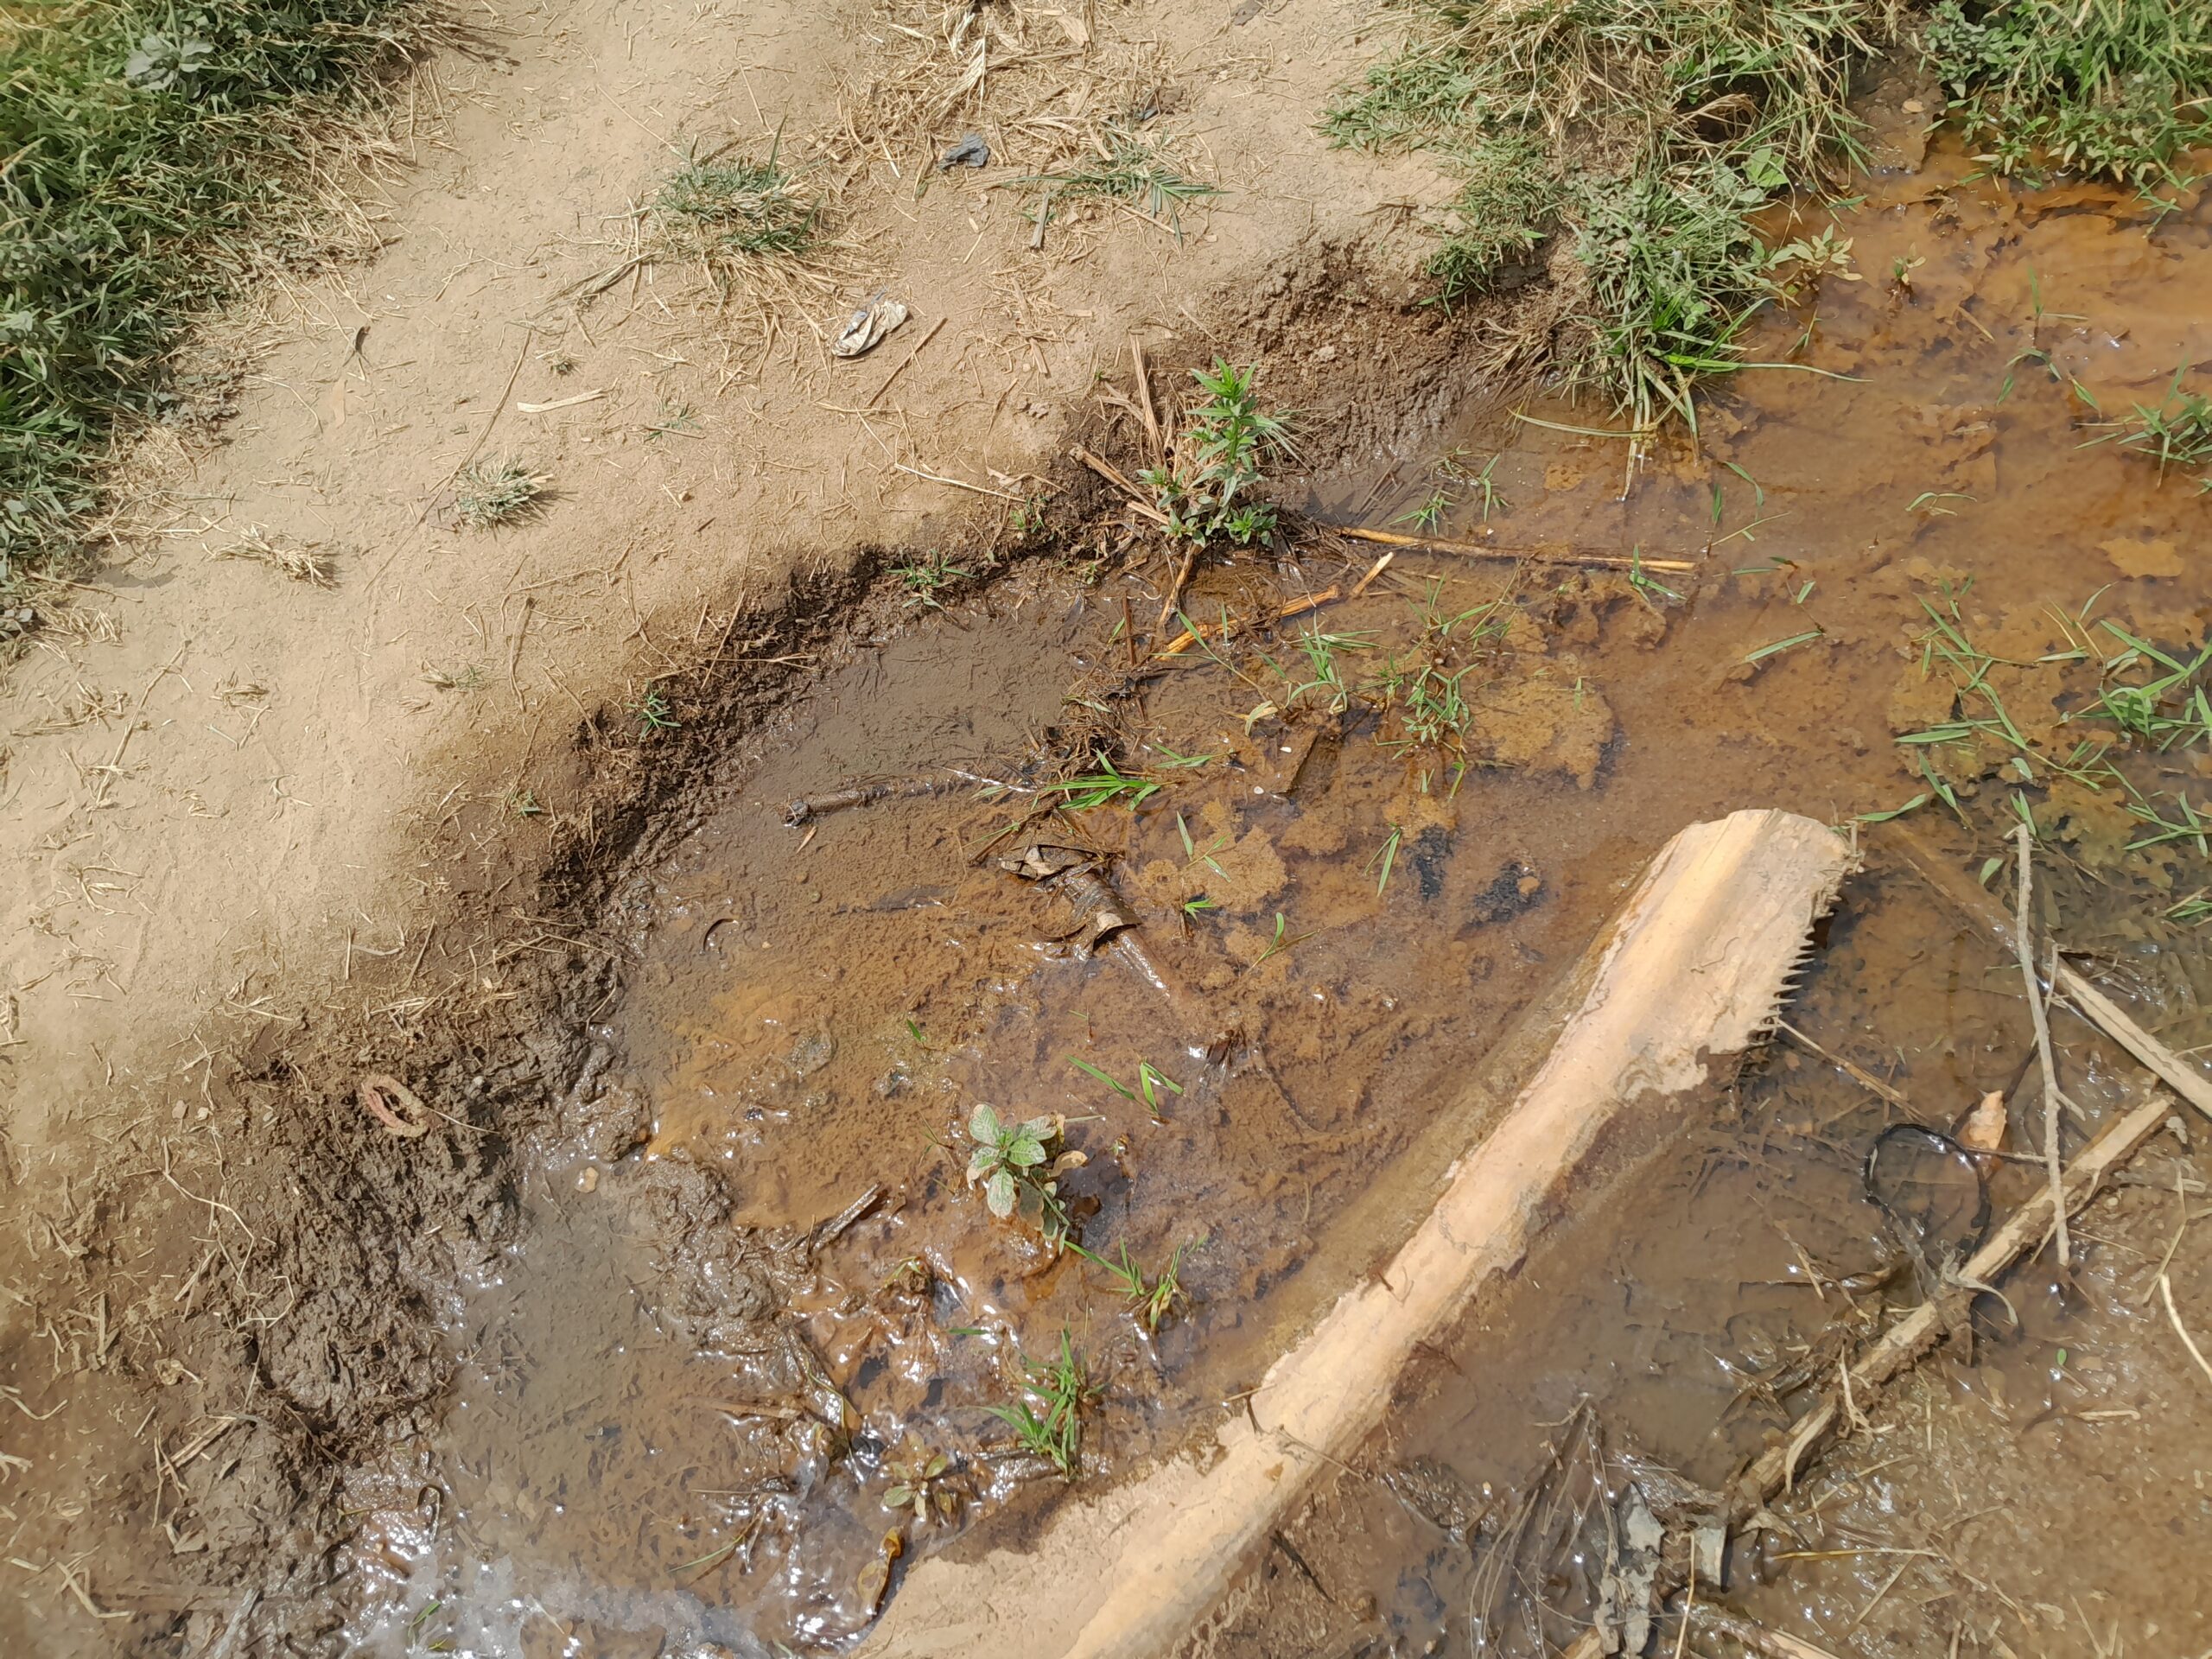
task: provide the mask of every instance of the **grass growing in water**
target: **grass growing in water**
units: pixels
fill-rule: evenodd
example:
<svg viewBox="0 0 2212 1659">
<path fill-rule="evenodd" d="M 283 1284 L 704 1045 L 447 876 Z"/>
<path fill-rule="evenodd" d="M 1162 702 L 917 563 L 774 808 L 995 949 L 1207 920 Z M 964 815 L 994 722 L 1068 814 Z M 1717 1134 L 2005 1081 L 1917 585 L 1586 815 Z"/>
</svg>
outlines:
<svg viewBox="0 0 2212 1659">
<path fill-rule="evenodd" d="M 1044 1363 L 1024 1360 L 1026 1397 L 1012 1404 L 988 1406 L 985 1409 L 1013 1429 L 1021 1450 L 1048 1459 L 1064 1479 L 1073 1481 L 1080 1471 L 1083 1412 L 1095 1396 L 1082 1358 L 1073 1349 L 1070 1332 L 1063 1327 L 1058 1357 Z"/>
<path fill-rule="evenodd" d="M 1424 149 L 1441 157 L 1461 178 L 1427 268 L 1446 304 L 1500 290 L 1536 275 L 1554 247 L 1571 251 L 1570 278 L 1531 324 L 1522 360 L 1606 394 L 1643 429 L 1667 410 L 1690 417 L 1689 388 L 1698 376 L 1743 367 L 1735 340 L 1748 315 L 1802 272 L 1842 265 L 1847 251 L 1831 239 L 1771 246 L 1753 229 L 1752 216 L 1783 190 L 1822 188 L 1859 155 L 1846 97 L 1853 67 L 1895 34 L 1903 9 L 1890 0 L 1404 0 L 1410 37 L 1329 109 L 1323 129 L 1336 143 L 1386 152 Z M 2212 10 L 2189 0 L 1942 0 L 1930 19 L 1925 49 L 1952 93 L 1951 110 L 2005 172 L 2044 162 L 2139 185 L 2179 182 L 2182 149 L 2212 137 Z"/>
<path fill-rule="evenodd" d="M 2212 9 L 2196 0 L 1944 0 L 1931 12 L 1923 40 L 1928 56 L 1952 95 L 1951 110 L 1970 139 L 1986 146 L 1985 161 L 2005 175 L 2058 167 L 2113 179 L 2143 189 L 2185 187 L 2184 150 L 2212 140 Z"/>
<path fill-rule="evenodd" d="M 73 550 L 75 527 L 96 505 L 99 474 L 118 423 L 158 417 L 173 405 L 162 385 L 171 353 L 188 325 L 221 301 L 267 248 L 283 244 L 295 257 L 319 243 L 303 162 L 330 144 L 327 133 L 362 121 L 376 82 L 439 33 L 431 8 L 415 0 L 218 0 L 187 10 L 150 0 L 81 0 L 8 12 L 0 67 L 0 213 L 9 245 L 0 265 L 0 594 L 13 590 L 19 565 Z"/>
</svg>

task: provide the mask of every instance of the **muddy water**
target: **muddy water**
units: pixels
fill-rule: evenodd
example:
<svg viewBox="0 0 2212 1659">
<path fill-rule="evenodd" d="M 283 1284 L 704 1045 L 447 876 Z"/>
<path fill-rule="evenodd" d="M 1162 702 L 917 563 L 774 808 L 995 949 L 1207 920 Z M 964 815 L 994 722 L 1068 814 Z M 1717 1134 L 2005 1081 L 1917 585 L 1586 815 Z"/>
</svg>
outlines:
<svg viewBox="0 0 2212 1659">
<path fill-rule="evenodd" d="M 1143 664 L 1160 573 L 1025 572 L 839 664 L 712 788 L 694 830 L 632 882 L 609 919 L 633 956 L 625 994 L 595 1031 L 602 1056 L 527 1192 L 528 1239 L 466 1300 L 466 1380 L 428 1460 L 365 1492 L 358 1568 L 380 1587 L 360 1639 L 372 1650 L 650 1654 L 697 1640 L 750 1652 L 846 1643 L 918 1554 L 1017 1537 L 1065 1484 L 989 1409 L 1025 1402 L 1026 1365 L 1071 1352 L 1087 1374 L 1080 1478 L 1103 1480 L 1233 1410 L 1297 1318 L 1421 1203 L 1422 1130 L 1592 935 L 1643 858 L 1688 820 L 1770 804 L 1835 821 L 1936 793 L 1892 736 L 1951 716 L 1957 698 L 1924 670 L 1925 598 L 1999 658 L 1988 679 L 2050 735 L 2082 693 L 2058 621 L 2088 601 L 2171 650 L 2204 637 L 2201 502 L 2111 447 L 2088 448 L 2066 375 L 2116 409 L 2212 346 L 2205 212 L 2146 227 L 2094 193 L 2000 194 L 1942 156 L 1924 174 L 1880 180 L 1843 223 L 1861 272 L 1767 324 L 1751 356 L 1821 371 L 1749 373 L 1641 470 L 1619 442 L 1504 422 L 1464 434 L 1462 474 L 1502 450 L 1488 522 L 1464 484 L 1442 531 L 1694 558 L 1696 574 L 1636 582 L 1412 554 L 1313 620 L 1158 668 Z M 1894 1269 L 1901 1246 L 1859 1179 L 1882 1112 L 1828 1068 L 1785 1055 L 1692 1125 L 1597 1228 L 1573 1236 L 1465 1334 L 1369 1467 L 1445 1469 L 1467 1490 L 1523 1484 L 1547 1431 L 1586 1395 L 1609 1428 L 1698 1480 L 1717 1481 L 1779 1418 L 1745 1382 L 1819 1346 L 1910 1278 L 1847 1295 L 1829 1281 Z M 2029 1287 L 2019 1330 L 1986 1332 L 1984 1367 L 1930 1395 L 1921 1469 L 1842 1489 L 1868 1538 L 1949 1491 L 1933 1422 L 1998 1399 L 2019 1432 L 1997 1450 L 2027 1521 L 1974 1547 L 2030 1570 L 2037 1478 L 2108 1471 L 2112 1590 L 2139 1623 L 2185 1630 L 2203 1512 L 2126 1470 L 2188 1471 L 2209 1426 L 2177 1371 L 2137 1369 L 2145 1322 L 2114 1247 L 2066 1294 Z M 1802 1012 L 1806 1029 L 1950 1116 L 2019 1075 L 2023 1027 L 2003 963 L 1885 873 L 1852 894 Z M 1572 1621 L 1577 1576 L 1476 1608 L 1497 1579 L 1380 1479 L 1347 1488 L 1301 1526 L 1319 1611 L 1264 1594 L 1224 1647 L 1286 1652 L 1295 1624 L 1459 1652 L 1538 1602 Z M 2042 777 L 2020 791 L 2050 836 L 2050 899 L 2070 941 L 2126 954 L 2179 1047 L 2202 1042 L 2198 953 L 2156 912 L 2188 891 L 2193 847 L 2124 855 L 2137 821 Z M 988 1212 L 964 1173 L 977 1102 L 1010 1118 L 1065 1115 L 1058 1202 L 1094 1255 L 1179 1270 L 1185 1298 L 1151 1332 L 1100 1268 Z M 1764 1611 L 1851 1643 L 1902 1642 L 1933 1597 L 1969 1632 L 2037 1598 L 1904 1580 L 1847 1631 L 1900 1560 L 1857 1544 L 1776 1561 Z M 1189 613 L 1248 617 L 1366 571 L 1319 552 L 1295 564 L 1251 557 L 1202 574 Z M 1094 952 L 1075 907 L 1002 863 L 1037 842 L 1084 852 L 1136 926 Z M 1930 760 L 1966 822 L 1915 814 L 1969 867 L 1998 845 L 2007 785 L 1954 745 Z M 1376 523 L 1429 494 L 1425 454 L 1373 478 L 1321 481 L 1315 505 Z M 1157 789 L 1039 817 L 1044 786 L 1094 747 Z M 1454 747 L 1420 742 L 1409 689 L 1427 665 L 1460 693 Z M 791 823 L 791 802 L 866 783 L 951 784 Z M 2202 746 L 2128 761 L 2145 791 L 2197 787 Z M 2071 1092 L 2094 1115 L 2119 1079 L 2069 1033 Z M 1334 695 L 1325 663 L 1354 688 L 1396 683 L 1391 708 Z M 923 1474 L 927 1522 L 885 1506 Z"/>
</svg>

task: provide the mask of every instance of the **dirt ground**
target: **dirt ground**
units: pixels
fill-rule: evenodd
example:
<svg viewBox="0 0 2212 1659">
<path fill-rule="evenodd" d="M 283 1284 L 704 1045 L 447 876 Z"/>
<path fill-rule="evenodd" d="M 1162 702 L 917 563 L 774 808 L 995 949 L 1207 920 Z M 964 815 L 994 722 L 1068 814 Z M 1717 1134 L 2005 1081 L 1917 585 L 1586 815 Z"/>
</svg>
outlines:
<svg viewBox="0 0 2212 1659">
<path fill-rule="evenodd" d="M 1864 279 L 1765 327 L 1770 350 L 1809 330 L 1819 374 L 1748 378 L 1632 473 L 1618 444 L 1516 423 L 1480 372 L 1492 315 L 1423 305 L 1409 211 L 1445 194 L 1422 164 L 1332 152 L 1313 130 L 1327 92 L 1362 66 L 1366 9 L 1002 9 L 979 60 L 958 9 L 587 6 L 482 19 L 482 49 L 427 64 L 392 115 L 408 162 L 364 181 L 358 257 L 277 284 L 210 329 L 190 401 L 124 467 L 106 564 L 6 674 L 1 1604 L 10 1653 L 819 1651 L 861 1640 L 888 1595 L 925 1610 L 985 1586 L 1050 1520 L 1062 1483 L 1008 1450 L 988 1405 L 1072 1329 L 1102 1388 L 1088 1453 L 1098 1488 L 1188 1441 L 1402 1229 L 1458 1148 L 1431 1126 L 1456 1087 L 1594 934 L 1643 859 L 1681 824 L 1745 803 L 1843 823 L 1936 782 L 1889 741 L 1946 715 L 1916 641 L 1943 597 L 2009 666 L 2046 661 L 2091 593 L 2174 649 L 2204 639 L 2203 506 L 2135 460 L 2081 447 L 2059 377 L 2122 403 L 2212 350 L 2212 221 L 2202 202 L 2156 226 L 2108 193 L 1976 183 L 1942 148 L 1852 219 Z M 1618 1228 L 1571 1230 L 1554 1263 L 1484 1310 L 1344 1482 L 1287 1529 L 1198 1649 L 1228 1654 L 1541 1651 L 1535 1615 L 1497 1637 L 1469 1527 L 1433 1493 L 1518 1490 L 1585 1395 L 1618 1433 L 1717 1481 L 1771 1416 L 1684 1380 L 1731 1341 L 1755 1356 L 1811 1350 L 1802 1288 L 1736 1299 L 1734 1280 L 1836 1281 L 1896 1264 L 1872 1207 L 1851 1190 L 1866 1100 L 1834 1069 L 1770 1057 Z M 1945 1369 L 1878 1407 L 1868 1432 L 1924 1441 L 1902 1471 L 1857 1444 L 1744 1608 L 1841 1653 L 2197 1653 L 2212 1649 L 2202 1573 L 2212 1383 L 2173 1338 L 2212 1331 L 2203 1124 L 2120 1198 L 2077 1281 L 1986 1338 L 1990 1363 Z M 1133 468 L 1135 338 L 1158 384 L 1218 352 L 1297 410 L 1286 505 L 1379 524 L 1416 506 L 1453 453 L 1503 453 L 1501 541 L 1691 556 L 1692 577 L 1543 573 L 1326 543 L 1201 574 L 1191 613 L 1246 612 L 1335 585 L 1348 653 L 1482 610 L 1478 771 L 1440 801 L 1357 716 L 1262 709 L 1256 658 L 1140 683 L 1124 671 L 1161 601 L 1084 442 Z M 1970 959 L 1884 871 L 1846 905 L 1805 1027 L 1949 1119 L 1984 1090 L 2016 1087 L 2021 1008 L 2000 958 Z M 1069 946 L 1037 895 L 977 848 L 1040 733 L 1112 733 L 1170 784 L 1162 804 L 1083 814 L 1173 995 Z M 836 269 L 794 302 L 756 306 L 678 261 L 641 257 L 639 205 L 693 145 L 776 146 L 824 194 Z M 1189 1246 L 1190 1306 L 1145 1331 L 1113 1306 L 1106 1280 L 980 1219 L 944 1151 L 976 1099 L 1069 1116 L 1082 1220 L 1156 1268 Z M 2108 802 L 2057 804 L 2049 918 L 2136 992 L 2193 1058 L 2206 1020 L 2201 947 L 2152 917 L 2137 825 Z M 1013 169 L 1043 167 L 1102 111 L 1146 107 L 1220 195 L 1180 208 L 1179 234 L 1119 207 L 1062 203 L 1042 228 Z M 542 513 L 492 531 L 454 515 L 452 483 L 479 456 L 515 454 L 551 481 Z M 788 826 L 789 802 L 856 781 L 962 769 L 963 787 Z M 919 1453 L 957 1455 L 942 1522 L 886 1543 L 886 1491 Z M 996 164 L 931 168 L 972 62 Z M 824 339 L 883 289 L 906 324 L 855 363 Z M 389 1135 L 358 1102 L 389 1072 L 426 1103 L 429 1132 Z M 327 585 L 224 555 L 256 529 L 328 562 Z M 2123 1094 L 2124 1061 L 2063 1033 L 2092 1114 Z M 1961 807 L 1945 850 L 1967 868 L 1996 833 Z M 1729 1230 L 1778 1205 L 1804 1250 Z M 2037 679 L 2010 692 L 2053 723 L 2071 692 Z M 2202 751 L 2157 761 L 2182 794 L 2201 786 Z M 1580 1592 L 1522 1563 L 1528 1605 Z M 1179 1084 L 1141 1102 L 1125 1085 L 1156 1064 Z M 1001 1647 L 1027 1650 L 1020 1614 L 991 1607 Z"/>
</svg>

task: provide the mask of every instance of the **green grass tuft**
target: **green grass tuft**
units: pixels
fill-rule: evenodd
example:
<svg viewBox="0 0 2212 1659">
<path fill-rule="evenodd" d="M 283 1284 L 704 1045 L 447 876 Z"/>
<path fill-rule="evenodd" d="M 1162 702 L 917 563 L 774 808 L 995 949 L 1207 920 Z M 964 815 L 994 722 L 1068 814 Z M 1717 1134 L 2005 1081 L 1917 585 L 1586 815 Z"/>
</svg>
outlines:
<svg viewBox="0 0 2212 1659">
<path fill-rule="evenodd" d="M 1339 97 L 1321 124 L 1334 143 L 1382 152 L 1427 151 L 1460 177 L 1459 194 L 1444 209 L 1428 269 L 1440 302 L 1454 304 L 1532 280 L 1563 246 L 1581 269 L 1560 309 L 1533 315 L 1535 364 L 1601 389 L 1643 429 L 1668 410 L 1689 416 L 1688 388 L 1699 376 L 1742 366 L 1734 341 L 1753 308 L 1847 255 L 1834 240 L 1774 248 L 1756 232 L 1753 218 L 1782 192 L 1827 188 L 1859 154 L 1847 98 L 1853 70 L 1896 33 L 1904 9 L 1891 0 L 1403 0 L 1410 24 L 1406 44 Z M 1924 50 L 1951 90 L 1951 111 L 2002 172 L 2060 167 L 2149 188 L 2184 183 L 2187 147 L 2212 142 L 2212 8 L 2196 0 L 1941 0 L 1928 22 Z"/>
<path fill-rule="evenodd" d="M 709 156 L 688 162 L 664 183 L 653 201 L 653 212 L 665 231 L 689 252 L 708 255 L 802 256 L 812 250 L 818 234 L 819 207 L 798 191 L 794 175 L 779 164 L 776 146 L 763 161 L 726 161 Z"/>
<path fill-rule="evenodd" d="M 12 588 L 20 567 L 76 550 L 78 525 L 97 508 L 101 472 L 119 423 L 159 417 L 175 407 L 163 378 L 184 330 L 226 296 L 241 274 L 273 252 L 314 257 L 314 224 L 302 166 L 331 126 L 359 120 L 380 79 L 439 31 L 431 7 L 415 0 L 214 0 L 185 10 L 153 0 L 71 0 L 71 3 L 8 11 L 0 52 L 0 593 Z"/>
<path fill-rule="evenodd" d="M 1930 14 L 1923 41 L 1928 58 L 1952 95 L 1951 111 L 1970 138 L 1986 146 L 1986 161 L 2005 175 L 2056 168 L 2107 178 L 2144 190 L 2185 188 L 2192 180 L 2184 152 L 2212 142 L 2212 9 L 2199 0 L 1942 0 Z"/>
</svg>

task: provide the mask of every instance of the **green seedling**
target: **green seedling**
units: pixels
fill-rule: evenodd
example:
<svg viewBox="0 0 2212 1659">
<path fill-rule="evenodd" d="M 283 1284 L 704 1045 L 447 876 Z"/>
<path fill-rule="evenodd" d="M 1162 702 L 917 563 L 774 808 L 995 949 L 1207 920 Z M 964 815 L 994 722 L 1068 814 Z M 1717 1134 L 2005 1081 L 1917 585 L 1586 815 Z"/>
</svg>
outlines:
<svg viewBox="0 0 2212 1659">
<path fill-rule="evenodd" d="M 638 721 L 642 730 L 648 733 L 661 732 L 677 729 L 680 724 L 665 696 L 657 686 L 648 685 L 641 696 L 626 705 L 629 711 Z"/>
<path fill-rule="evenodd" d="M 1137 1090 L 1132 1090 L 1097 1066 L 1072 1054 L 1065 1057 L 1071 1065 L 1134 1103 L 1141 1103 L 1155 1122 L 1162 1118 L 1159 1091 L 1165 1090 L 1179 1096 L 1185 1092 L 1182 1087 L 1146 1061 L 1139 1061 Z"/>
<path fill-rule="evenodd" d="M 1409 525 L 1423 534 L 1433 533 L 1454 503 L 1448 493 L 1438 486 L 1421 504 L 1393 519 L 1392 523 Z"/>
<path fill-rule="evenodd" d="M 1179 1284 L 1179 1268 L 1186 1251 L 1207 1243 L 1204 1236 L 1195 1243 L 1178 1245 L 1166 1269 L 1155 1278 L 1148 1277 L 1131 1255 L 1125 1242 L 1120 1248 L 1117 1259 L 1110 1261 L 1071 1242 L 1070 1249 L 1109 1274 L 1138 1322 L 1148 1334 L 1155 1334 L 1179 1303 L 1187 1304 L 1189 1298 Z"/>
<path fill-rule="evenodd" d="M 1662 600 L 1681 603 L 1682 596 L 1679 592 L 1657 581 L 1643 567 L 1639 547 L 1631 549 L 1630 568 L 1626 577 L 1632 590 L 1655 610 L 1660 608 L 1659 601 Z"/>
<path fill-rule="evenodd" d="M 1256 397 L 1257 366 L 1239 368 L 1217 358 L 1210 369 L 1192 372 L 1205 400 L 1190 411 L 1167 464 L 1143 470 L 1139 479 L 1152 493 L 1173 537 L 1204 545 L 1217 539 L 1248 547 L 1273 532 L 1276 517 L 1274 506 L 1250 497 L 1262 480 L 1265 462 L 1296 454 L 1285 416 L 1261 410 Z"/>
<path fill-rule="evenodd" d="M 1046 1115 L 1017 1122 L 1002 1121 L 994 1107 L 979 1103 L 972 1110 L 966 1128 L 972 1147 L 966 1170 L 967 1185 L 982 1186 L 987 1207 L 994 1217 L 1007 1221 L 1018 1214 L 1036 1223 L 1049 1239 L 1064 1239 L 1069 1224 L 1057 1193 L 1059 1175 L 1087 1161 L 1082 1153 L 1060 1149 L 1065 1119 L 1058 1115 Z"/>
<path fill-rule="evenodd" d="M 985 1409 L 1014 1431 L 1020 1450 L 1049 1460 L 1063 1478 L 1072 1482 L 1080 1473 L 1083 1413 L 1096 1397 L 1080 1357 L 1073 1349 L 1070 1332 L 1062 1328 L 1058 1358 L 1041 1363 L 1023 1359 L 1025 1397 L 1010 1405 L 988 1405 Z"/>
<path fill-rule="evenodd" d="M 887 1459 L 884 1466 L 893 1483 L 884 1494 L 882 1506 L 895 1512 L 911 1511 L 917 1527 L 929 1524 L 933 1520 L 948 1526 L 958 1517 L 962 1497 L 954 1486 L 952 1459 L 944 1452 L 933 1452 L 910 1437 L 893 1455 Z"/>
<path fill-rule="evenodd" d="M 1288 932 L 1286 916 L 1279 911 L 1275 913 L 1274 932 L 1270 943 L 1251 965 L 1254 969 L 1277 955 L 1286 952 L 1314 936 L 1312 931 L 1293 935 Z"/>
<path fill-rule="evenodd" d="M 972 573 L 951 563 L 946 554 L 934 553 L 917 565 L 894 567 L 891 572 L 906 588 L 904 602 L 910 608 L 943 609 L 941 592 L 957 582 L 971 579 Z"/>
<path fill-rule="evenodd" d="M 1123 774 L 1103 755 L 1093 754 L 1096 771 L 1039 787 L 1039 792 L 1061 794 L 1067 810 L 1077 811 L 1090 810 L 1117 803 L 1134 811 L 1163 787 L 1158 781 L 1138 774 Z"/>
<path fill-rule="evenodd" d="M 1392 825 L 1383 844 L 1369 861 L 1366 868 L 1372 871 L 1379 861 L 1381 868 L 1376 888 L 1378 898 L 1385 894 L 1402 840 L 1403 831 L 1401 826 Z"/>
</svg>

